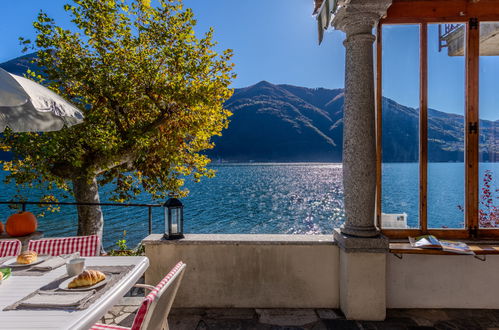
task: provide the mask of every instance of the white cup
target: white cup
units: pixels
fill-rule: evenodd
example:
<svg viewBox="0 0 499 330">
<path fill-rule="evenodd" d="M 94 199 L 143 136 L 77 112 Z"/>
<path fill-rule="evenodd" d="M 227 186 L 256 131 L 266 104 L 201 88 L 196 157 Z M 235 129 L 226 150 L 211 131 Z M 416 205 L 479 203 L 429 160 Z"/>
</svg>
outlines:
<svg viewBox="0 0 499 330">
<path fill-rule="evenodd" d="M 85 267 L 85 259 L 83 258 L 76 258 L 67 262 L 66 265 L 67 273 L 70 277 L 75 276 L 83 272 Z"/>
</svg>

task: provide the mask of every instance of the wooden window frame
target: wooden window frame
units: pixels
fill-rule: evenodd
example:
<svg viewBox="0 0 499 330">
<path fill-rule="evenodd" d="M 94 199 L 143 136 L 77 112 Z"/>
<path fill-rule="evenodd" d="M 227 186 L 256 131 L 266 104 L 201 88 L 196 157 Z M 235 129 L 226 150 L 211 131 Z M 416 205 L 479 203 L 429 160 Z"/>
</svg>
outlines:
<svg viewBox="0 0 499 330">
<path fill-rule="evenodd" d="M 478 86 L 479 78 L 479 50 L 480 22 L 487 21 L 499 21 L 499 0 L 483 0 L 479 2 L 471 2 L 467 0 L 419 0 L 413 1 L 395 0 L 389 9 L 386 17 L 380 21 L 377 28 L 376 53 L 376 152 L 377 158 L 376 173 L 377 177 L 376 198 L 376 224 L 381 229 L 382 233 L 391 238 L 404 238 L 426 234 L 436 235 L 441 238 L 468 239 L 499 238 L 499 228 L 495 229 L 479 228 L 478 214 L 479 194 L 479 132 L 470 132 L 468 123 L 479 122 Z M 419 133 L 420 137 L 419 154 L 419 229 L 383 229 L 381 225 L 382 203 L 382 42 L 382 26 L 396 24 L 419 24 L 420 40 L 420 118 Z M 428 24 L 449 23 L 449 22 L 466 24 L 465 79 L 465 194 L 465 224 L 463 229 L 429 229 L 427 221 L 428 159 L 428 47 Z M 478 24 L 477 28 L 470 28 L 470 19 L 478 19 Z"/>
</svg>

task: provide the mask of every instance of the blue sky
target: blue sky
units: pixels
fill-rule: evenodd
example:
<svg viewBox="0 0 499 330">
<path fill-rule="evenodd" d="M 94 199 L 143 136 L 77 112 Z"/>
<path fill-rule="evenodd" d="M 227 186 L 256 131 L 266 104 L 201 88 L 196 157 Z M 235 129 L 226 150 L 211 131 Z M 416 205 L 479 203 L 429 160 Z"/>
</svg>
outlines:
<svg viewBox="0 0 499 330">
<path fill-rule="evenodd" d="M 317 43 L 317 28 L 315 19 L 311 16 L 313 0 L 184 0 L 185 5 L 193 9 L 198 22 L 197 31 L 200 35 L 211 26 L 215 28 L 215 38 L 219 43 L 217 50 L 229 48 L 234 50 L 235 71 L 239 74 L 232 87 L 245 87 L 263 80 L 278 84 L 283 83 L 309 87 L 341 88 L 344 84 L 344 33 L 337 31 L 329 31 L 320 47 Z M 384 30 L 384 67 L 383 94 L 402 104 L 418 108 L 419 91 L 418 69 L 418 54 L 419 40 L 417 26 L 407 27 L 389 27 Z M 464 59 L 460 57 L 448 57 L 445 51 L 438 52 L 438 43 L 437 25 L 429 26 L 429 106 L 442 111 L 463 114 L 464 110 Z M 41 8 L 63 26 L 70 27 L 69 21 L 62 7 L 69 0 L 21 0 L 23 1 L 0 1 L 0 11 L 3 15 L 0 25 L 0 30 L 5 32 L 0 35 L 0 62 L 20 56 L 22 51 L 17 40 L 19 36 L 34 38 L 34 31 L 31 24 Z M 481 118 L 499 120 L 495 105 L 499 103 L 499 93 L 495 92 L 499 75 L 499 62 L 497 57 L 482 58 L 481 95 Z"/>
<path fill-rule="evenodd" d="M 402 104 L 416 108 L 419 108 L 419 25 L 393 25 L 383 27 L 383 95 L 393 99 Z M 448 56 L 446 47 L 439 53 L 438 44 L 438 24 L 428 24 L 428 107 L 450 113 L 454 113 L 463 115 L 465 111 L 465 62 L 463 56 Z M 499 119 L 499 95 L 497 86 L 499 81 L 499 56 L 481 56 L 480 61 L 480 118 L 484 119 L 495 120 Z"/>
<path fill-rule="evenodd" d="M 344 33 L 337 31 L 328 33 L 326 41 L 320 47 L 317 42 L 317 29 L 316 20 L 312 16 L 313 0 L 184 0 L 185 6 L 192 8 L 198 21 L 197 31 L 200 35 L 211 26 L 215 28 L 215 38 L 220 44 L 216 47 L 220 50 L 230 48 L 234 50 L 234 61 L 238 77 L 233 87 L 245 87 L 264 80 L 274 83 L 285 83 L 309 87 L 341 88 L 344 84 L 344 48 L 341 42 Z M 32 22 L 41 8 L 62 25 L 69 26 L 66 14 L 61 7 L 70 0 L 55 0 L 45 1 L 35 0 L 7 1 L 1 0 L 0 11 L 3 15 L 0 25 L 0 31 L 11 31 L 0 35 L 0 63 L 21 55 L 21 48 L 17 40 L 19 36 L 33 37 Z"/>
</svg>

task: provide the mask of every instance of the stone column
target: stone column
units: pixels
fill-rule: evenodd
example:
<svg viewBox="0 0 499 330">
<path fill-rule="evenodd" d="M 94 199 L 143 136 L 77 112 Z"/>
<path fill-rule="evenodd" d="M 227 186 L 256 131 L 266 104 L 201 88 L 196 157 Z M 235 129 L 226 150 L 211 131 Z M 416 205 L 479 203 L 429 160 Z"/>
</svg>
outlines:
<svg viewBox="0 0 499 330">
<path fill-rule="evenodd" d="M 373 44 L 375 37 L 371 32 L 391 4 L 391 0 L 348 0 L 336 11 L 332 25 L 346 33 L 346 39 L 344 43 L 346 50 L 344 122 L 343 169 L 344 197 L 346 220 L 344 226 L 334 232 L 335 240 L 340 248 L 340 307 L 348 319 L 369 320 L 383 320 L 386 315 L 386 253 L 388 249 L 388 240 L 380 234 L 375 225 L 376 167 L 374 75 Z"/>
<path fill-rule="evenodd" d="M 341 229 L 342 234 L 358 237 L 376 237 L 380 232 L 375 226 L 376 161 L 375 116 L 374 75 L 373 64 L 373 44 L 375 37 L 371 32 L 391 2 L 386 0 L 352 1 L 338 10 L 333 23 L 334 27 L 347 33 L 344 43 L 346 51 L 344 118 L 343 167 L 344 200 L 346 220 Z"/>
</svg>

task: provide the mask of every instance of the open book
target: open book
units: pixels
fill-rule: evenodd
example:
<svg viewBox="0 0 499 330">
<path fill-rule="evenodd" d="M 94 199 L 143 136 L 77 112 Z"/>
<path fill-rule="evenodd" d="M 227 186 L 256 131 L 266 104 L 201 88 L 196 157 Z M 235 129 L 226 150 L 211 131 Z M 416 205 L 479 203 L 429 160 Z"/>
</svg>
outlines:
<svg viewBox="0 0 499 330">
<path fill-rule="evenodd" d="M 439 249 L 448 252 L 459 254 L 464 254 L 475 255 L 475 254 L 466 243 L 446 240 L 438 240 L 435 236 L 431 235 L 424 235 L 414 238 L 409 236 L 409 241 L 412 247 L 423 248 L 435 249 Z"/>
</svg>

